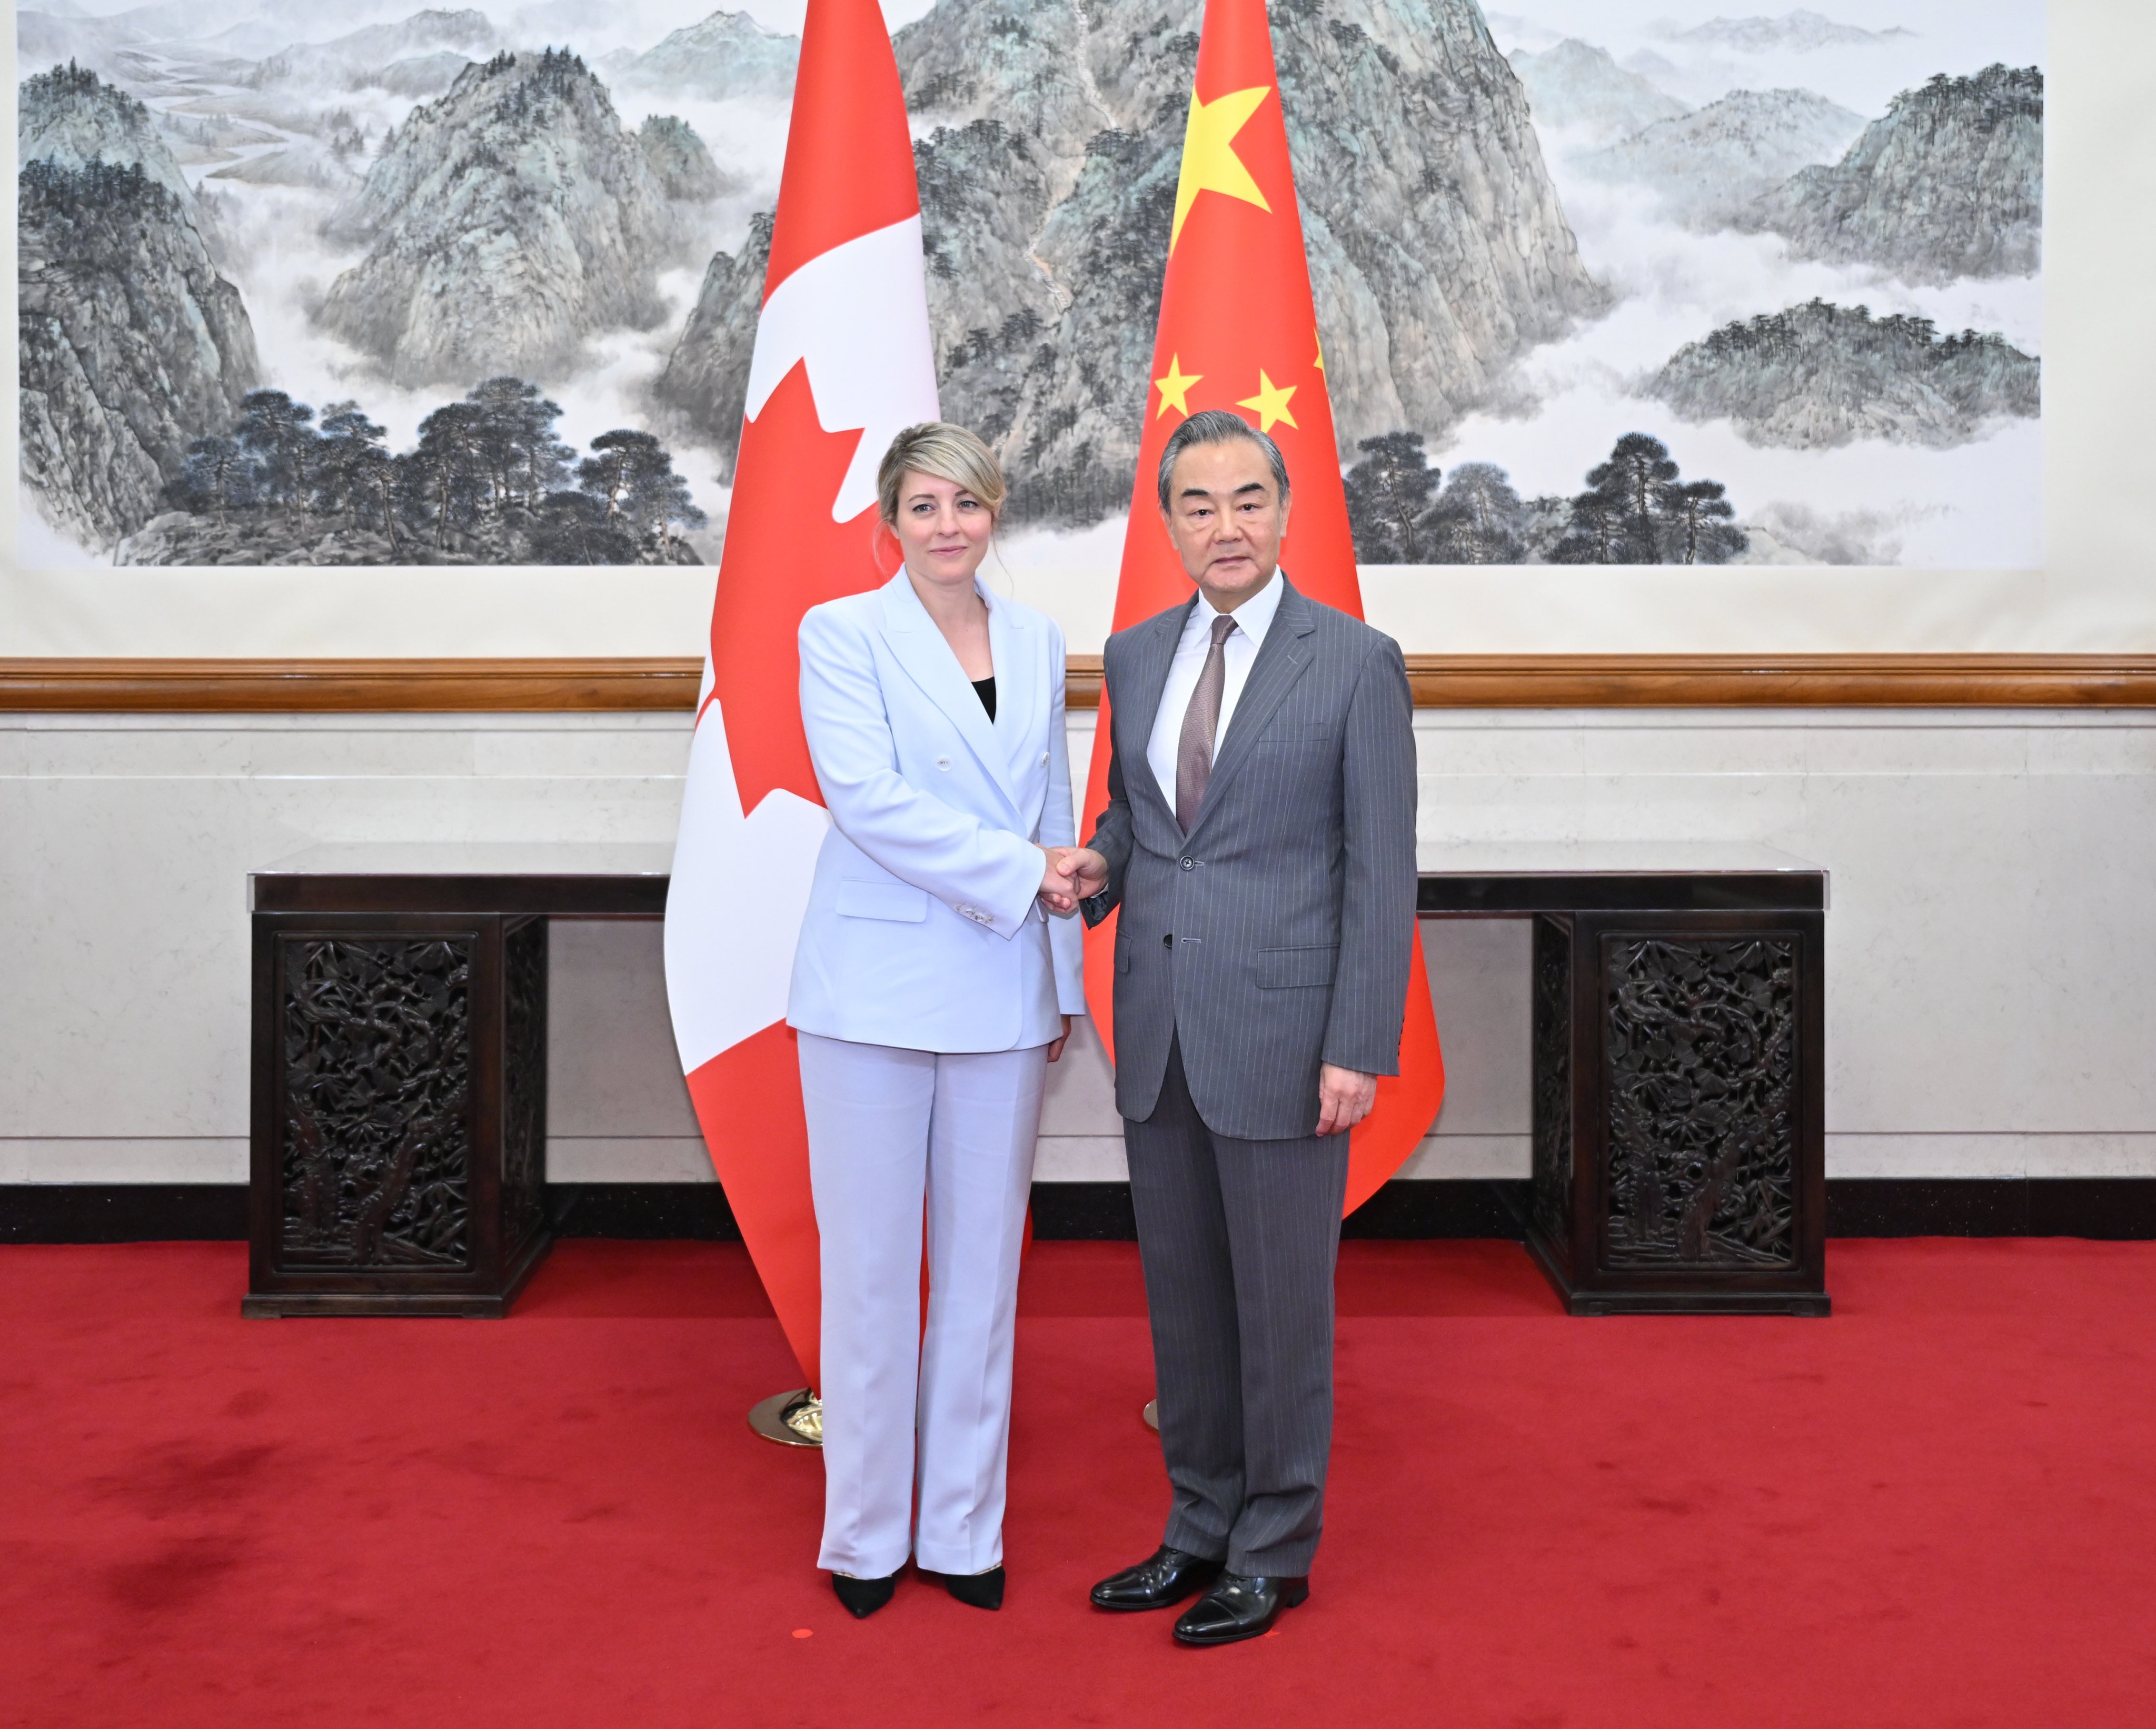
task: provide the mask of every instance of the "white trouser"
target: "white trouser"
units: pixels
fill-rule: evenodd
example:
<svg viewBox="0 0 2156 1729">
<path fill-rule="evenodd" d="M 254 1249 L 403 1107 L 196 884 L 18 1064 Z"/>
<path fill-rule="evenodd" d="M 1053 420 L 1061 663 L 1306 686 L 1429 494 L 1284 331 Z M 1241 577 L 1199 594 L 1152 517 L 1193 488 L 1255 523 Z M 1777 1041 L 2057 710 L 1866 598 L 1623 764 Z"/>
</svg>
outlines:
<svg viewBox="0 0 2156 1729">
<path fill-rule="evenodd" d="M 821 1256 L 823 1449 L 827 1511 L 819 1566 L 864 1578 L 895 1573 L 912 1552 L 922 1568 L 958 1575 L 982 1572 L 1001 1563 L 1017 1277 L 1045 1079 L 1045 1049 L 947 1054 L 798 1034 L 798 1051 Z M 925 1210 L 930 1295 L 925 1333 L 919 1316 Z M 912 1537 L 916 1429 L 919 1450 L 917 1540 Z"/>
</svg>

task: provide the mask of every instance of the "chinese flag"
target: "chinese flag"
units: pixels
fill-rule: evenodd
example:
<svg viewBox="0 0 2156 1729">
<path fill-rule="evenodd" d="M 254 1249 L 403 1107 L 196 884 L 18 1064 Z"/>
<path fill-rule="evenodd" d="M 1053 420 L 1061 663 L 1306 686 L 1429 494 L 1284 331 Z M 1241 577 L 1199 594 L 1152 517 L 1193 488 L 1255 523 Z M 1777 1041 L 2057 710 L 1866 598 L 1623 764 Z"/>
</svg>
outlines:
<svg viewBox="0 0 2156 1729">
<path fill-rule="evenodd" d="M 828 826 L 799 716 L 797 627 L 810 605 L 879 585 L 898 568 L 896 546 L 877 529 L 875 470 L 892 436 L 905 425 L 938 418 L 913 157 L 900 80 L 878 0 L 808 0 L 795 94 L 665 923 L 665 972 L 676 1042 L 702 1134 L 743 1238 L 811 1388 L 819 1387 L 820 1274 L 795 1039 L 783 1017 L 814 863 Z"/>
<path fill-rule="evenodd" d="M 1239 412 L 1280 444 L 1293 483 L 1293 507 L 1281 563 L 1291 579 L 1309 598 L 1360 618 L 1363 610 L 1264 0 L 1208 0 L 1185 136 L 1148 395 L 1112 627 L 1120 631 L 1190 597 L 1193 588 L 1159 518 L 1154 478 L 1163 446 L 1181 418 L 1204 408 Z M 1425 1133 L 1444 1097 L 1444 1070 L 1418 931 L 1407 993 L 1400 1075 L 1380 1079 L 1374 1111 L 1353 1131 L 1346 1210 L 1352 1211 L 1390 1177 Z M 1089 1006 L 1112 1053 L 1113 916 L 1087 934 L 1086 980 Z M 1106 805 L 1108 711 L 1102 699 L 1082 834 Z"/>
</svg>

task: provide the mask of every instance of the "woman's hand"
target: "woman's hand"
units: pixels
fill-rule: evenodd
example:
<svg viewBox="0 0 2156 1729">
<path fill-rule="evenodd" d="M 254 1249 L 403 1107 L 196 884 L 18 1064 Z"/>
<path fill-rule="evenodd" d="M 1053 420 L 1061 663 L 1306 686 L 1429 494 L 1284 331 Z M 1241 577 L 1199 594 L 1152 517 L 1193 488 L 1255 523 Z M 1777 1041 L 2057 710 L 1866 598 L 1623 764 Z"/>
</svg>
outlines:
<svg viewBox="0 0 2156 1729">
<path fill-rule="evenodd" d="M 1079 899 L 1071 878 L 1070 859 L 1076 849 L 1066 847 L 1040 848 L 1044 858 L 1043 879 L 1036 894 L 1045 908 L 1056 916 L 1068 917 L 1076 911 Z"/>
<path fill-rule="evenodd" d="M 1047 1045 L 1047 1062 L 1053 1063 L 1058 1060 L 1064 1049 L 1072 1027 L 1073 1017 L 1065 1013 L 1062 1018 L 1062 1034 Z"/>
</svg>

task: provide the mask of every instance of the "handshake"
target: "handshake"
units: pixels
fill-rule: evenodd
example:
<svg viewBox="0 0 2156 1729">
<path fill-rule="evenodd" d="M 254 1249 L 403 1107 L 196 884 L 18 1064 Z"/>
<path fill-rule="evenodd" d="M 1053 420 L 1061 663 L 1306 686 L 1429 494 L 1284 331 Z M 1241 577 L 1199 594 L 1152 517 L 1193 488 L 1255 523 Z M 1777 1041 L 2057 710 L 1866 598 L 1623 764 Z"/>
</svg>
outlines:
<svg viewBox="0 0 2156 1729">
<path fill-rule="evenodd" d="M 1108 872 L 1106 859 L 1089 848 L 1052 847 L 1040 849 L 1045 863 L 1038 897 L 1048 911 L 1065 918 L 1075 913 L 1081 901 L 1102 892 L 1107 887 Z"/>
</svg>

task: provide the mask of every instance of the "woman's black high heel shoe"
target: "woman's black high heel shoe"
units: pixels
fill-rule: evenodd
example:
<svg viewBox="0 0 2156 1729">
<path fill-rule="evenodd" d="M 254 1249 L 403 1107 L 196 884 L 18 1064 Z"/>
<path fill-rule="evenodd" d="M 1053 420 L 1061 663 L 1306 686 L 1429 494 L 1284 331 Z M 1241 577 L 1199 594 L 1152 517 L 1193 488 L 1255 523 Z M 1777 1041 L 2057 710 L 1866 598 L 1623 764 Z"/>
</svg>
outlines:
<svg viewBox="0 0 2156 1729">
<path fill-rule="evenodd" d="M 889 1603 L 895 1593 L 896 1573 L 875 1578 L 858 1578 L 834 1572 L 831 1574 L 833 1590 L 844 1607 L 856 1619 L 865 1619 Z"/>
<path fill-rule="evenodd" d="M 997 1610 L 1002 1606 L 1006 1581 L 1005 1568 L 1000 1564 L 985 1572 L 969 1575 L 944 1574 L 944 1582 L 951 1595 L 960 1602 L 978 1608 Z"/>
</svg>

